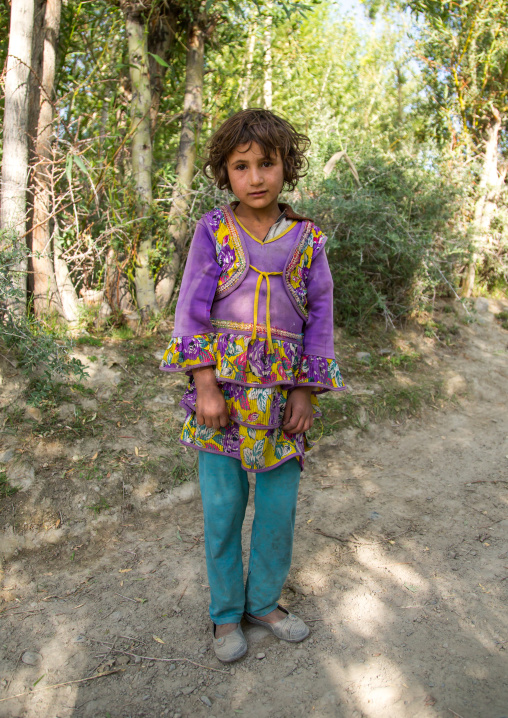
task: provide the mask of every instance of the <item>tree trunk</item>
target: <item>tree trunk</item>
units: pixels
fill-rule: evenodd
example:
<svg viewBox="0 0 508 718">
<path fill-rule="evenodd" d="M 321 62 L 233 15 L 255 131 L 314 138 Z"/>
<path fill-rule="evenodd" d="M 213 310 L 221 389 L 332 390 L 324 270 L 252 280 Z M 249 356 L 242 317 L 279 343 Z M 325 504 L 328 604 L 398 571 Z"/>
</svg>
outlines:
<svg viewBox="0 0 508 718">
<path fill-rule="evenodd" d="M 63 314 L 55 276 L 52 252 L 52 241 L 49 221 L 51 202 L 51 176 L 52 166 L 51 143 L 54 115 L 53 106 L 55 71 L 61 12 L 61 0 L 47 0 L 43 29 L 42 65 L 39 109 L 36 133 L 33 206 L 32 254 L 33 282 L 33 297 L 35 314 L 41 314 L 53 309 Z"/>
<path fill-rule="evenodd" d="M 194 172 L 198 140 L 202 123 L 204 56 L 204 30 L 198 21 L 191 23 L 189 30 L 186 64 L 186 80 L 182 123 L 176 171 L 177 176 L 169 218 L 169 227 L 172 240 L 173 252 L 169 266 L 165 269 L 157 285 L 157 299 L 160 308 L 166 307 L 172 297 L 178 272 L 181 266 L 187 242 L 187 232 L 188 226 L 187 217 L 188 203 Z"/>
<path fill-rule="evenodd" d="M 132 151 L 132 167 L 138 206 L 140 240 L 137 249 L 137 257 L 135 279 L 137 304 L 142 318 L 144 321 L 151 312 L 157 312 L 154 282 L 150 274 L 149 257 L 152 246 L 149 225 L 152 200 L 152 150 L 150 126 L 151 95 L 148 62 L 147 40 L 144 24 L 140 17 L 126 13 L 126 31 L 128 42 L 129 65 L 132 88 L 131 117 L 133 128 Z"/>
<path fill-rule="evenodd" d="M 165 7 L 164 11 L 154 16 L 150 16 L 148 20 L 148 36 L 147 40 L 149 53 L 149 72 L 152 98 L 150 111 L 152 138 L 155 133 L 160 103 L 164 87 L 164 77 L 168 67 L 162 64 L 155 59 L 154 55 L 160 58 L 164 63 L 168 62 L 175 37 L 175 29 L 176 19 L 172 12 L 172 8 Z"/>
<path fill-rule="evenodd" d="M 252 74 L 253 62 L 256 39 L 257 23 L 254 23 L 249 30 L 247 45 L 247 53 L 246 70 L 243 86 L 242 109 L 247 109 L 249 105 L 250 93 L 250 87 L 252 79 Z"/>
<path fill-rule="evenodd" d="M 23 251 L 23 256 L 13 269 L 14 275 L 13 280 L 20 296 L 9 302 L 10 308 L 17 313 L 24 312 L 26 305 L 26 293 L 27 271 L 25 231 L 27 202 L 28 151 L 28 120 L 30 71 L 32 56 L 32 41 L 34 21 L 34 0 L 12 0 L 7 66 L 5 78 L 5 105 L 3 123 L 3 143 L 2 176 L 0 200 L 0 227 L 7 235 L 1 239 L 3 245 L 15 245 Z"/>
<path fill-rule="evenodd" d="M 267 16 L 265 22 L 264 39 L 263 43 L 264 51 L 264 82 L 263 89 L 264 105 L 265 109 L 270 110 L 272 109 L 272 22 L 273 0 L 268 0 L 267 5 Z"/>
<path fill-rule="evenodd" d="M 130 328 L 136 330 L 139 326 L 140 318 L 132 299 L 129 289 L 127 278 L 118 262 L 118 259 L 113 248 L 110 248 L 107 255 L 106 262 L 106 273 L 104 281 L 105 295 L 108 303 L 112 310 L 121 313 Z"/>
<path fill-rule="evenodd" d="M 61 248 L 57 217 L 54 219 L 55 227 L 53 236 L 54 250 L 54 278 L 58 293 L 61 313 L 65 319 L 70 324 L 75 324 L 79 318 L 79 303 L 77 293 L 71 279 L 66 261 L 61 256 Z"/>
<path fill-rule="evenodd" d="M 497 207 L 497 196 L 501 187 L 504 183 L 506 172 L 498 173 L 498 149 L 499 133 L 502 127 L 503 117 L 494 107 L 493 112 L 493 120 L 487 129 L 484 144 L 484 161 L 479 186 L 480 195 L 476 201 L 473 225 L 473 252 L 465 276 L 462 291 L 463 297 L 470 297 L 474 287 L 477 267 L 482 258 L 483 250 L 490 242 L 489 234 L 491 222 Z"/>
</svg>

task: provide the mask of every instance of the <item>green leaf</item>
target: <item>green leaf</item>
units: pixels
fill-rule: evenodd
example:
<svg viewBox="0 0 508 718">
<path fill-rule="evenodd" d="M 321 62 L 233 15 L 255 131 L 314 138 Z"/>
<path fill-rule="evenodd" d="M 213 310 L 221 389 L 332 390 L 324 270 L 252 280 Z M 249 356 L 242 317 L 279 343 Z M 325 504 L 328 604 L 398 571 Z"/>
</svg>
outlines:
<svg viewBox="0 0 508 718">
<path fill-rule="evenodd" d="M 150 52 L 147 53 L 160 65 L 164 67 L 169 68 L 170 67 L 168 63 L 162 58 L 158 55 Z"/>
<path fill-rule="evenodd" d="M 79 156 L 76 155 L 72 156 L 72 155 L 70 156 L 74 158 L 74 161 L 82 171 L 86 173 L 86 167 L 83 161 Z"/>
<path fill-rule="evenodd" d="M 71 184 L 72 178 L 72 174 L 73 156 L 74 155 L 70 154 L 67 156 L 66 163 L 66 174 L 69 184 Z"/>
</svg>

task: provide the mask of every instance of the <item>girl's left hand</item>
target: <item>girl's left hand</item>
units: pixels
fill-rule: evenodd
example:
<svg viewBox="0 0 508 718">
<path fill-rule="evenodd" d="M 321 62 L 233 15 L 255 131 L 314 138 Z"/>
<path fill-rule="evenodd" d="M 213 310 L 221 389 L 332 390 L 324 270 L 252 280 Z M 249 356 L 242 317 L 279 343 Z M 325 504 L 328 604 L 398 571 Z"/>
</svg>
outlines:
<svg viewBox="0 0 508 718">
<path fill-rule="evenodd" d="M 289 395 L 284 414 L 282 428 L 286 433 L 297 434 L 307 431 L 313 426 L 313 410 L 311 402 L 312 387 L 296 387 Z"/>
</svg>

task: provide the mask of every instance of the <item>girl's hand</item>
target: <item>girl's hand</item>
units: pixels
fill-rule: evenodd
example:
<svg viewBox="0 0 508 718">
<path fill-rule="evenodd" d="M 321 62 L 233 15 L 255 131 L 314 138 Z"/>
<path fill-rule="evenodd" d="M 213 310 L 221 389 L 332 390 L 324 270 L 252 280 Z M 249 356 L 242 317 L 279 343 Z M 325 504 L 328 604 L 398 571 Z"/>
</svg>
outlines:
<svg viewBox="0 0 508 718">
<path fill-rule="evenodd" d="M 282 428 L 286 433 L 297 434 L 307 431 L 312 427 L 314 421 L 311 401 L 312 387 L 302 387 L 293 389 L 288 397 L 284 414 Z"/>
<path fill-rule="evenodd" d="M 226 403 L 223 394 L 217 384 L 215 376 L 215 371 L 213 367 L 203 367 L 193 370 L 194 379 L 197 391 L 196 410 L 196 420 L 198 425 L 206 425 L 207 428 L 213 428 L 217 430 L 229 424 L 229 416 Z"/>
</svg>

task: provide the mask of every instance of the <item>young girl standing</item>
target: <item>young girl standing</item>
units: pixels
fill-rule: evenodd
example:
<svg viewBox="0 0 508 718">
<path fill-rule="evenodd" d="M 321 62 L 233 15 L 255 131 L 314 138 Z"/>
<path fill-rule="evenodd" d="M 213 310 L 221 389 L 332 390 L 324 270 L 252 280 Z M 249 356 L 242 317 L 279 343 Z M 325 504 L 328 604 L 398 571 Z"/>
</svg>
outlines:
<svg viewBox="0 0 508 718">
<path fill-rule="evenodd" d="M 248 109 L 229 118 L 211 138 L 205 171 L 210 170 L 219 189 L 229 188 L 239 201 L 210 211 L 199 220 L 189 252 L 176 310 L 174 334 L 161 363 L 162 371 L 186 371 L 190 379 L 181 404 L 187 411 L 180 442 L 199 450 L 199 475 L 204 514 L 206 561 L 211 594 L 210 615 L 213 622 L 213 644 L 218 659 L 230 663 L 246 653 L 247 644 L 240 625 L 241 619 L 266 627 L 283 640 L 301 642 L 310 631 L 304 622 L 277 604 L 290 567 L 299 480 L 306 450 L 311 447 L 306 435 L 319 411 L 316 393 L 345 389 L 334 355 L 332 279 L 324 249 L 326 237 L 309 219 L 295 214 L 288 205 L 279 204 L 278 197 L 284 186 L 293 190 L 305 166 L 304 151 L 310 142 L 285 120 L 266 110 Z M 243 578 L 241 533 L 249 492 L 248 471 L 256 473 L 255 510 L 246 585 Z"/>
</svg>

